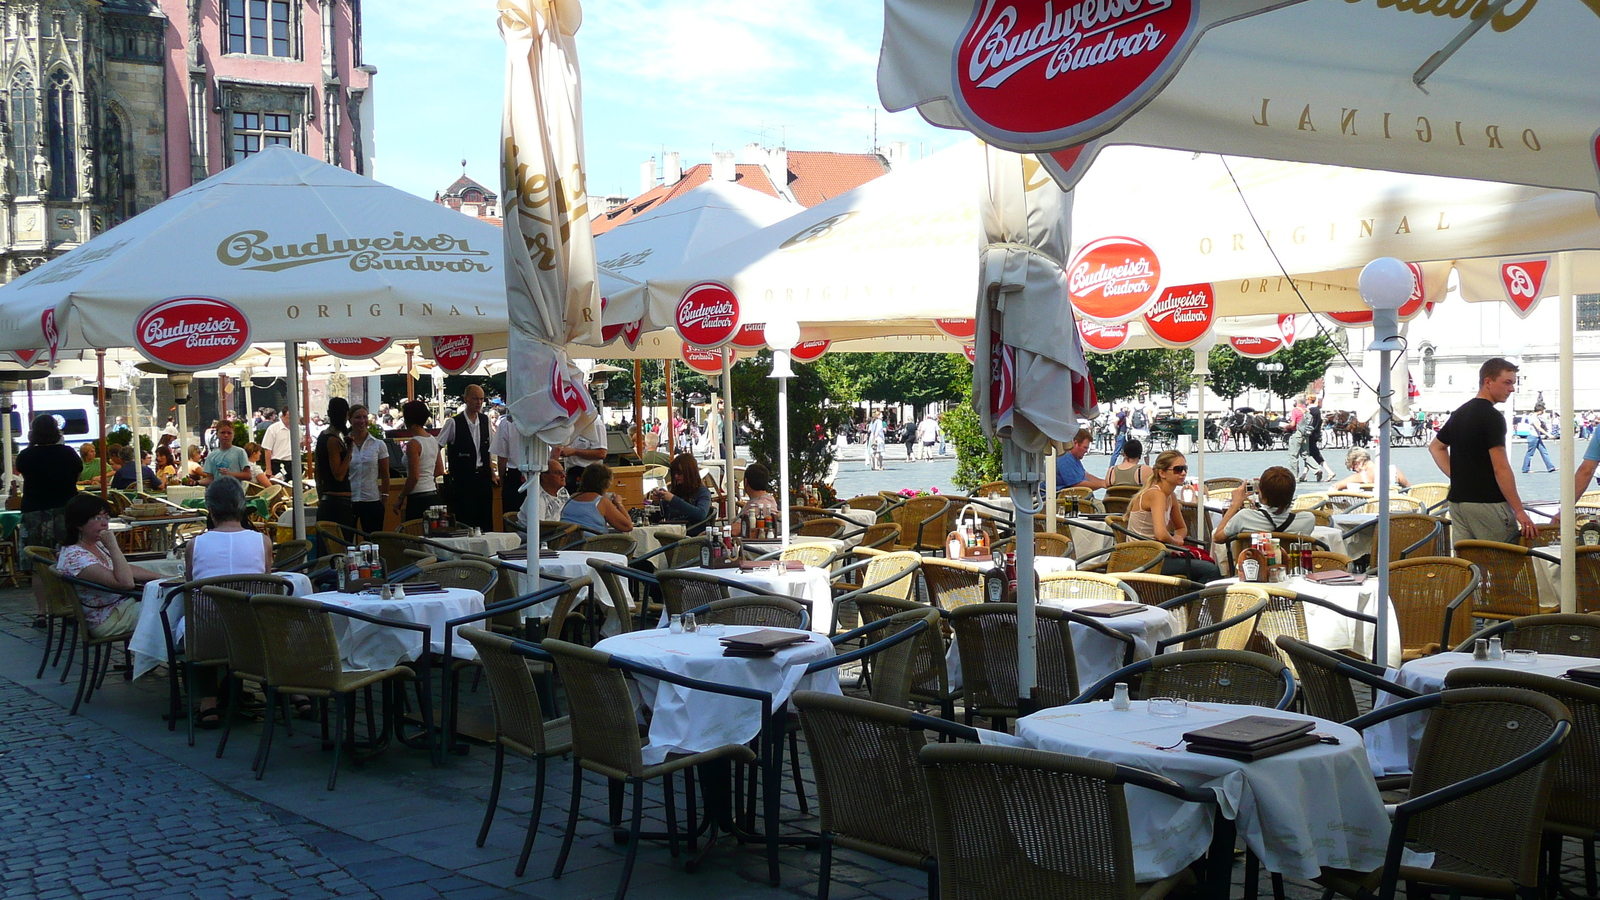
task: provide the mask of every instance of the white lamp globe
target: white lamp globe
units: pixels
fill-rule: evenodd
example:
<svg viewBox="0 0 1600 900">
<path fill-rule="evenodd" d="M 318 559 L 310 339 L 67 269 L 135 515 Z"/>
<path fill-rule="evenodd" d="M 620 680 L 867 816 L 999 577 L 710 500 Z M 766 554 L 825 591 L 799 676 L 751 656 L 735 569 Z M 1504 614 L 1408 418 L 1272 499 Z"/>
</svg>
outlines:
<svg viewBox="0 0 1600 900">
<path fill-rule="evenodd" d="M 764 337 L 767 344 L 774 350 L 788 351 L 800 342 L 800 329 L 798 323 L 791 319 L 781 319 L 766 323 L 764 330 Z"/>
<path fill-rule="evenodd" d="M 1397 310 L 1410 299 L 1416 288 L 1415 278 L 1409 266 L 1401 260 L 1391 257 L 1382 257 L 1369 262 L 1360 273 L 1358 284 L 1361 298 L 1373 310 Z"/>
</svg>

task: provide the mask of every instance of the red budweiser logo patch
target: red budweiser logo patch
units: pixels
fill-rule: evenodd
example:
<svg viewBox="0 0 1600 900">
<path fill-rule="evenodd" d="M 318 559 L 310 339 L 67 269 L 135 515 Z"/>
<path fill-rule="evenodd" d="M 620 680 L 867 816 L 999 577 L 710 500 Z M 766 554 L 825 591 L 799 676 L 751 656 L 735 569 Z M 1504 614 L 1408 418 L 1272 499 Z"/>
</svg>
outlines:
<svg viewBox="0 0 1600 900">
<path fill-rule="evenodd" d="M 1067 269 L 1068 288 L 1072 304 L 1081 316 L 1108 322 L 1123 321 L 1139 313 L 1155 295 L 1159 286 L 1161 269 L 1155 253 L 1144 243 L 1128 237 L 1106 237 L 1092 241 L 1080 250 Z"/>
<path fill-rule="evenodd" d="M 1146 330 L 1160 342 L 1176 346 L 1184 346 L 1194 342 L 1208 332 L 1214 319 L 1215 301 L 1212 286 L 1207 283 L 1168 288 L 1143 315 Z"/>
<path fill-rule="evenodd" d="M 137 320 L 134 331 L 135 342 L 145 357 L 173 369 L 192 371 L 216 367 L 237 358 L 249 345 L 250 326 L 242 310 L 225 301 L 206 297 L 178 297 L 159 302 L 146 309 Z"/>
</svg>

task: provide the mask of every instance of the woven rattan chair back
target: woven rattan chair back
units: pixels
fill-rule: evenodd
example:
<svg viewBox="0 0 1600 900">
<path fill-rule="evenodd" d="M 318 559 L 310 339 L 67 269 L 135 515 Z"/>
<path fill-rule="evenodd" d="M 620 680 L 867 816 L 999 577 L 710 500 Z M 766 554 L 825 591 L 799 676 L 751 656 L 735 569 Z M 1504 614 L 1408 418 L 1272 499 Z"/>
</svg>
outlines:
<svg viewBox="0 0 1600 900">
<path fill-rule="evenodd" d="M 581 617 L 576 611 L 577 605 L 587 599 L 593 602 L 588 590 L 593 583 L 593 576 L 582 576 L 568 581 L 564 590 L 557 597 L 548 621 L 547 634 L 559 638 L 563 633 L 569 621 Z"/>
<path fill-rule="evenodd" d="M 1576 613 L 1600 613 L 1600 546 L 1584 546 L 1577 548 L 1576 567 L 1577 576 Z"/>
<path fill-rule="evenodd" d="M 910 711 L 859 699 L 812 692 L 797 692 L 793 697 L 810 752 L 815 780 L 820 826 L 838 845 L 905 865 L 921 866 L 933 853 L 932 817 L 917 753 L 926 743 L 923 731 L 913 725 Z"/>
<path fill-rule="evenodd" d="M 911 600 L 868 594 L 855 599 L 860 612 L 860 623 L 864 625 L 892 616 L 900 612 L 931 609 L 934 607 Z"/>
<path fill-rule="evenodd" d="M 1425 513 L 1425 504 L 1419 499 L 1404 495 L 1391 495 L 1388 500 L 1388 508 L 1391 514 L 1406 513 Z M 1347 511 L 1354 514 L 1379 514 L 1383 509 L 1381 502 L 1375 498 L 1353 506 Z"/>
<path fill-rule="evenodd" d="M 673 569 L 658 571 L 657 576 L 667 614 L 671 616 L 704 606 L 718 600 L 726 599 L 729 595 L 727 586 L 714 575 L 700 572 L 689 572 Z"/>
<path fill-rule="evenodd" d="M 1416 851 L 1434 853 L 1433 870 L 1499 879 L 1530 887 L 1538 882 L 1540 840 L 1556 767 L 1547 760 L 1508 780 L 1420 813 L 1412 819 L 1406 840 Z M 1571 720 L 1564 705 L 1547 695 L 1510 688 L 1462 688 L 1444 692 L 1442 704 L 1431 710 L 1414 762 L 1410 788 L 1412 796 L 1420 796 L 1482 774 L 1533 750 L 1551 734 L 1559 722 Z"/>
<path fill-rule="evenodd" d="M 831 518 L 816 518 L 804 522 L 792 530 L 791 534 L 795 535 L 828 538 L 837 538 L 845 531 L 845 524 L 839 520 Z"/>
<path fill-rule="evenodd" d="M 216 604 L 205 592 L 206 587 L 219 587 L 236 591 L 246 595 L 263 594 L 289 595 L 292 591 L 292 583 L 286 578 L 269 575 L 237 575 L 207 578 L 188 582 L 184 600 L 184 651 L 188 662 L 198 665 L 219 664 L 229 658 L 226 625 Z"/>
<path fill-rule="evenodd" d="M 845 505 L 852 509 L 867 510 L 876 514 L 881 512 L 888 506 L 888 502 L 883 496 L 876 494 L 855 496 L 845 501 Z"/>
<path fill-rule="evenodd" d="M 235 677 L 257 682 L 265 682 L 267 675 L 266 653 L 259 624 L 249 602 L 250 595 L 243 592 L 217 587 L 204 588 L 224 627 L 229 668 Z"/>
<path fill-rule="evenodd" d="M 1070 558 L 1073 554 L 1073 543 L 1069 536 L 1054 532 L 1035 532 L 1034 539 L 1035 556 Z"/>
<path fill-rule="evenodd" d="M 1201 589 L 1203 585 L 1179 577 L 1148 573 L 1116 573 L 1110 576 L 1131 587 L 1139 602 L 1149 605 L 1159 605 L 1184 595 Z"/>
<path fill-rule="evenodd" d="M 616 533 L 589 536 L 582 541 L 581 550 L 588 552 L 604 552 L 630 556 L 636 552 L 636 543 L 632 534 Z"/>
<path fill-rule="evenodd" d="M 406 551 L 420 551 L 432 556 L 434 550 L 424 543 L 419 537 L 399 532 L 380 531 L 371 535 L 371 542 L 376 544 L 386 570 L 390 572 L 396 572 L 415 563 L 417 559 Z"/>
<path fill-rule="evenodd" d="M 678 569 L 698 564 L 701 547 L 706 543 L 707 538 L 703 536 L 687 537 L 671 543 L 663 555 L 668 568 Z"/>
<path fill-rule="evenodd" d="M 971 497 L 979 499 L 1010 498 L 1010 487 L 1005 481 L 991 481 L 983 484 L 971 492 Z"/>
<path fill-rule="evenodd" d="M 276 687 L 315 696 L 328 696 L 339 690 L 342 670 L 341 655 L 331 616 L 318 601 L 300 598 L 265 595 L 255 595 L 248 599 L 258 621 L 265 654 L 267 681 Z"/>
<path fill-rule="evenodd" d="M 1600 688 L 1581 684 L 1570 680 L 1502 669 L 1461 667 L 1446 675 L 1445 689 L 1485 686 L 1511 687 L 1535 691 L 1554 698 L 1565 706 L 1572 718 L 1573 730 L 1557 756 L 1555 782 L 1546 816 L 1547 827 L 1575 836 L 1600 832 Z"/>
<path fill-rule="evenodd" d="M 488 681 L 497 738 L 524 755 L 531 756 L 544 753 L 545 748 L 544 716 L 535 683 L 526 658 L 513 652 L 514 641 L 508 637 L 463 625 L 457 632 L 476 649 Z"/>
<path fill-rule="evenodd" d="M 1349 556 L 1334 551 L 1314 550 L 1312 554 L 1312 568 L 1313 572 L 1340 570 L 1348 571 L 1350 565 L 1352 561 Z"/>
<path fill-rule="evenodd" d="M 1311 536 L 1290 532 L 1272 532 L 1272 539 L 1276 542 L 1285 561 L 1292 561 L 1297 558 L 1295 547 L 1302 543 L 1312 543 L 1313 553 L 1320 549 L 1326 549 L 1324 544 Z M 1253 533 L 1240 533 L 1229 539 L 1227 543 L 1228 559 L 1228 571 L 1234 570 L 1234 561 L 1238 559 L 1243 552 L 1251 546 L 1254 537 Z"/>
<path fill-rule="evenodd" d="M 1490 541 L 1464 540 L 1455 544 L 1455 555 L 1476 565 L 1481 580 L 1471 614 L 1480 618 L 1507 619 L 1540 614 L 1536 560 L 1520 545 Z"/>
<path fill-rule="evenodd" d="M 1126 601 L 1131 599 L 1124 590 L 1123 583 L 1114 577 L 1091 572 L 1063 571 L 1045 574 L 1040 578 L 1037 599 L 1040 603 L 1069 603 Z"/>
<path fill-rule="evenodd" d="M 1242 478 L 1230 476 L 1223 476 L 1205 479 L 1204 486 L 1207 491 L 1220 490 L 1232 491 L 1245 481 Z"/>
<path fill-rule="evenodd" d="M 827 544 L 796 544 L 782 550 L 778 557 L 785 561 L 797 561 L 807 566 L 818 568 L 825 568 L 835 553 Z"/>
<path fill-rule="evenodd" d="M 1124 484 L 1108 486 L 1105 490 L 1101 503 L 1103 508 L 1108 514 L 1126 515 L 1130 502 L 1143 489 L 1143 485 L 1131 485 Z"/>
<path fill-rule="evenodd" d="M 591 576 L 597 584 L 602 584 L 613 602 L 612 613 L 616 620 L 618 633 L 625 633 L 633 630 L 637 611 L 629 592 L 630 584 L 613 572 L 603 570 L 594 564 L 599 560 L 589 560 L 592 571 Z"/>
<path fill-rule="evenodd" d="M 290 540 L 276 543 L 273 547 L 273 554 L 272 567 L 276 569 L 286 566 L 298 565 L 306 560 L 312 551 L 312 542 L 308 540 Z"/>
<path fill-rule="evenodd" d="M 424 533 L 425 527 L 425 520 L 421 519 L 410 519 L 399 524 L 396 528 L 397 533 L 421 537 Z M 516 515 L 514 513 L 507 515 Z"/>
<path fill-rule="evenodd" d="M 1457 646 L 1472 633 L 1472 606 L 1469 598 L 1461 603 L 1450 616 L 1449 633 L 1445 634 L 1445 620 L 1451 604 L 1476 585 L 1477 576 L 1472 563 L 1465 559 L 1452 557 L 1415 557 L 1390 564 L 1390 595 L 1393 601 L 1404 656 L 1414 659 Z"/>
<path fill-rule="evenodd" d="M 1449 489 L 1448 483 L 1424 483 L 1422 484 L 1413 484 L 1406 492 L 1406 496 L 1418 501 L 1430 509 L 1446 501 Z"/>
<path fill-rule="evenodd" d="M 1194 702 L 1230 703 L 1275 708 L 1282 699 L 1285 688 L 1285 664 L 1278 659 L 1247 651 L 1217 650 L 1196 650 L 1164 654 L 1152 658 L 1150 671 L 1144 672 L 1137 695 L 1145 700 L 1154 697 L 1175 697 Z"/>
<path fill-rule="evenodd" d="M 1346 722 L 1360 714 L 1351 680 L 1339 673 L 1325 652 L 1307 642 L 1285 635 L 1276 638 L 1276 647 L 1297 674 L 1304 713 L 1337 722 Z"/>
<path fill-rule="evenodd" d="M 899 707 L 909 706 L 917 687 L 926 685 L 931 676 L 929 659 L 933 645 L 942 646 L 942 640 L 938 634 L 941 624 L 939 612 L 931 607 L 901 611 L 889 617 L 887 623 L 871 634 L 870 641 L 877 642 L 886 640 L 922 621 L 928 625 L 919 635 L 881 650 L 871 656 L 872 664 L 869 697 L 876 702 Z"/>
<path fill-rule="evenodd" d="M 877 584 L 918 566 L 924 561 L 921 555 L 910 550 L 881 554 L 871 557 L 868 565 L 864 567 L 863 586 Z M 876 590 L 877 594 L 909 599 L 916 581 L 915 574 L 897 580 Z"/>
<path fill-rule="evenodd" d="M 1293 590 L 1270 586 L 1263 586 L 1269 601 L 1256 621 L 1256 633 L 1252 642 L 1253 648 L 1269 656 L 1278 656 L 1275 640 L 1280 636 L 1287 636 L 1299 641 L 1308 642 L 1309 636 L 1304 605 Z M 1284 658 L 1291 671 L 1298 673 L 1293 659 Z"/>
<path fill-rule="evenodd" d="M 557 520 L 540 520 L 539 525 L 539 542 L 554 550 L 572 549 L 580 545 L 589 535 L 578 525 Z"/>
<path fill-rule="evenodd" d="M 1328 501 L 1327 493 L 1307 493 L 1297 495 L 1291 503 L 1290 508 L 1293 512 L 1310 511 L 1321 506 Z"/>
<path fill-rule="evenodd" d="M 900 525 L 901 531 L 900 541 L 896 545 L 897 550 L 933 550 L 941 548 L 948 531 L 943 525 L 943 515 L 950 502 L 943 496 L 920 496 L 908 499 L 905 503 L 891 510 L 889 514 L 894 522 Z"/>
<path fill-rule="evenodd" d="M 1192 597 L 1180 609 L 1186 620 L 1183 632 L 1195 631 L 1226 620 L 1244 612 L 1262 600 L 1264 592 L 1255 586 L 1229 585 L 1207 589 Z M 1182 650 L 1219 649 L 1233 651 L 1244 651 L 1256 629 L 1256 619 L 1247 619 L 1226 628 L 1185 642 Z"/>
<path fill-rule="evenodd" d="M 1410 557 L 1429 557 L 1437 555 L 1442 542 L 1442 529 L 1438 518 L 1421 513 L 1402 512 L 1390 514 L 1390 557 L 1392 561 L 1404 558 L 1406 550 L 1421 542 L 1426 542 L 1409 553 Z"/>
<path fill-rule="evenodd" d="M 775 597 L 757 597 L 741 596 L 712 601 L 705 615 L 705 621 L 711 624 L 799 629 L 805 627 L 806 609 L 798 602 Z"/>
<path fill-rule="evenodd" d="M 968 604 L 982 602 L 982 570 L 972 563 L 934 559 L 922 560 L 921 571 L 931 602 L 940 608 L 949 611 Z"/>
<path fill-rule="evenodd" d="M 942 704 L 951 698 L 946 657 L 948 624 L 941 620 L 933 622 L 930 628 L 913 641 L 915 645 L 911 679 L 911 697 L 921 702 Z M 862 626 L 904 612 L 937 611 L 932 607 L 915 601 L 874 595 L 864 595 L 856 599 Z M 875 632 L 867 639 L 878 640 L 889 635 Z"/>
<path fill-rule="evenodd" d="M 871 549 L 880 549 L 891 548 L 899 541 L 901 533 L 899 523 L 888 522 L 871 525 L 864 532 L 859 546 Z"/>
<path fill-rule="evenodd" d="M 45 604 L 45 613 L 54 617 L 76 615 L 75 601 L 66 589 L 66 584 L 52 572 L 45 571 L 56 565 L 57 557 L 55 551 L 49 548 L 37 546 L 24 547 L 24 553 L 32 559 L 35 573 Z M 45 573 L 41 578 L 40 571 Z"/>
<path fill-rule="evenodd" d="M 1107 560 L 1106 572 L 1110 573 L 1139 571 L 1149 568 L 1159 567 L 1166 554 L 1166 545 L 1155 541 L 1126 541 L 1115 544 Z"/>
<path fill-rule="evenodd" d="M 420 566 L 417 574 L 405 581 L 428 582 L 437 582 L 441 587 L 471 590 L 487 596 L 491 593 L 498 580 L 498 574 L 491 564 L 466 560 L 450 560 Z"/>
<path fill-rule="evenodd" d="M 570 713 L 574 754 L 592 770 L 619 779 L 643 777 L 642 746 L 635 708 L 623 673 L 609 665 L 610 654 L 558 640 L 548 639 L 540 644 L 552 657 L 567 694 Z"/>
<path fill-rule="evenodd" d="M 1018 698 L 1017 605 L 984 603 L 964 606 L 950 613 L 950 622 L 958 645 L 968 706 L 980 715 L 1015 718 Z M 1079 694 L 1076 660 L 1068 622 L 1059 610 L 1040 606 L 1036 611 L 1037 684 L 1033 695 L 1041 707 L 1064 705 Z"/>
<path fill-rule="evenodd" d="M 315 525 L 315 534 L 323 543 L 325 554 L 348 551 L 354 536 L 347 527 L 335 522 L 327 521 L 318 521 Z"/>
<path fill-rule="evenodd" d="M 1113 763 L 1019 748 L 951 744 L 927 746 L 921 752 L 932 810 L 942 896 L 946 898 L 1045 897 L 1127 900 L 1141 896 L 1135 879 L 1126 800 Z"/>
<path fill-rule="evenodd" d="M 1524 649 L 1546 654 L 1587 657 L 1600 657 L 1600 617 L 1588 614 L 1545 614 L 1520 618 L 1512 621 L 1510 627 L 1499 633 L 1505 649 Z"/>
</svg>

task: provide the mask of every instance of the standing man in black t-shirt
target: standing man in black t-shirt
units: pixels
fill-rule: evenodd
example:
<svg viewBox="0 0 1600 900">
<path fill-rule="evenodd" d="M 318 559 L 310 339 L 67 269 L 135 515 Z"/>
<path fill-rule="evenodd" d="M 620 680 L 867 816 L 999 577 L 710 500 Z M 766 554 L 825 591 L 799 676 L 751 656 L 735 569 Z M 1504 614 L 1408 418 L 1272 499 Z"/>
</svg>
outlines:
<svg viewBox="0 0 1600 900">
<path fill-rule="evenodd" d="M 1504 417 L 1494 406 L 1506 401 L 1516 386 L 1517 366 L 1499 357 L 1487 360 L 1480 368 L 1480 390 L 1476 397 L 1459 407 L 1450 417 L 1428 448 L 1441 471 L 1451 480 L 1448 496 L 1454 541 L 1481 540 L 1515 543 L 1520 534 L 1532 537 L 1538 532 L 1520 500 L 1506 450 L 1507 427 Z"/>
</svg>

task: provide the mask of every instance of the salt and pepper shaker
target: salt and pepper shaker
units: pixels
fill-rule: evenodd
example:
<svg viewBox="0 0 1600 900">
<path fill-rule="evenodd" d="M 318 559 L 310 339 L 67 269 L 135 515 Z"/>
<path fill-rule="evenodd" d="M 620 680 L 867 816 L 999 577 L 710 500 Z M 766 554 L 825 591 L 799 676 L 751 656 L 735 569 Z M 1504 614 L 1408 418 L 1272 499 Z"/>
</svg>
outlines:
<svg viewBox="0 0 1600 900">
<path fill-rule="evenodd" d="M 1475 640 L 1472 655 L 1473 659 L 1477 661 L 1485 661 L 1489 659 L 1489 653 L 1488 648 L 1489 644 L 1487 639 L 1480 638 Z"/>
<path fill-rule="evenodd" d="M 673 634 L 682 634 L 684 629 L 681 615 L 671 615 L 669 618 L 669 632 Z"/>
<path fill-rule="evenodd" d="M 391 599 L 394 600 L 403 600 L 406 596 L 403 583 L 397 582 L 392 586 Z"/>
<path fill-rule="evenodd" d="M 1503 645 L 1500 636 L 1494 636 L 1489 639 L 1488 643 L 1487 658 L 1492 661 L 1497 660 L 1504 660 L 1504 654 Z"/>
<path fill-rule="evenodd" d="M 1112 707 L 1114 710 L 1125 711 L 1130 708 L 1129 691 L 1127 683 L 1118 682 L 1114 686 L 1114 691 L 1112 701 Z"/>
</svg>

